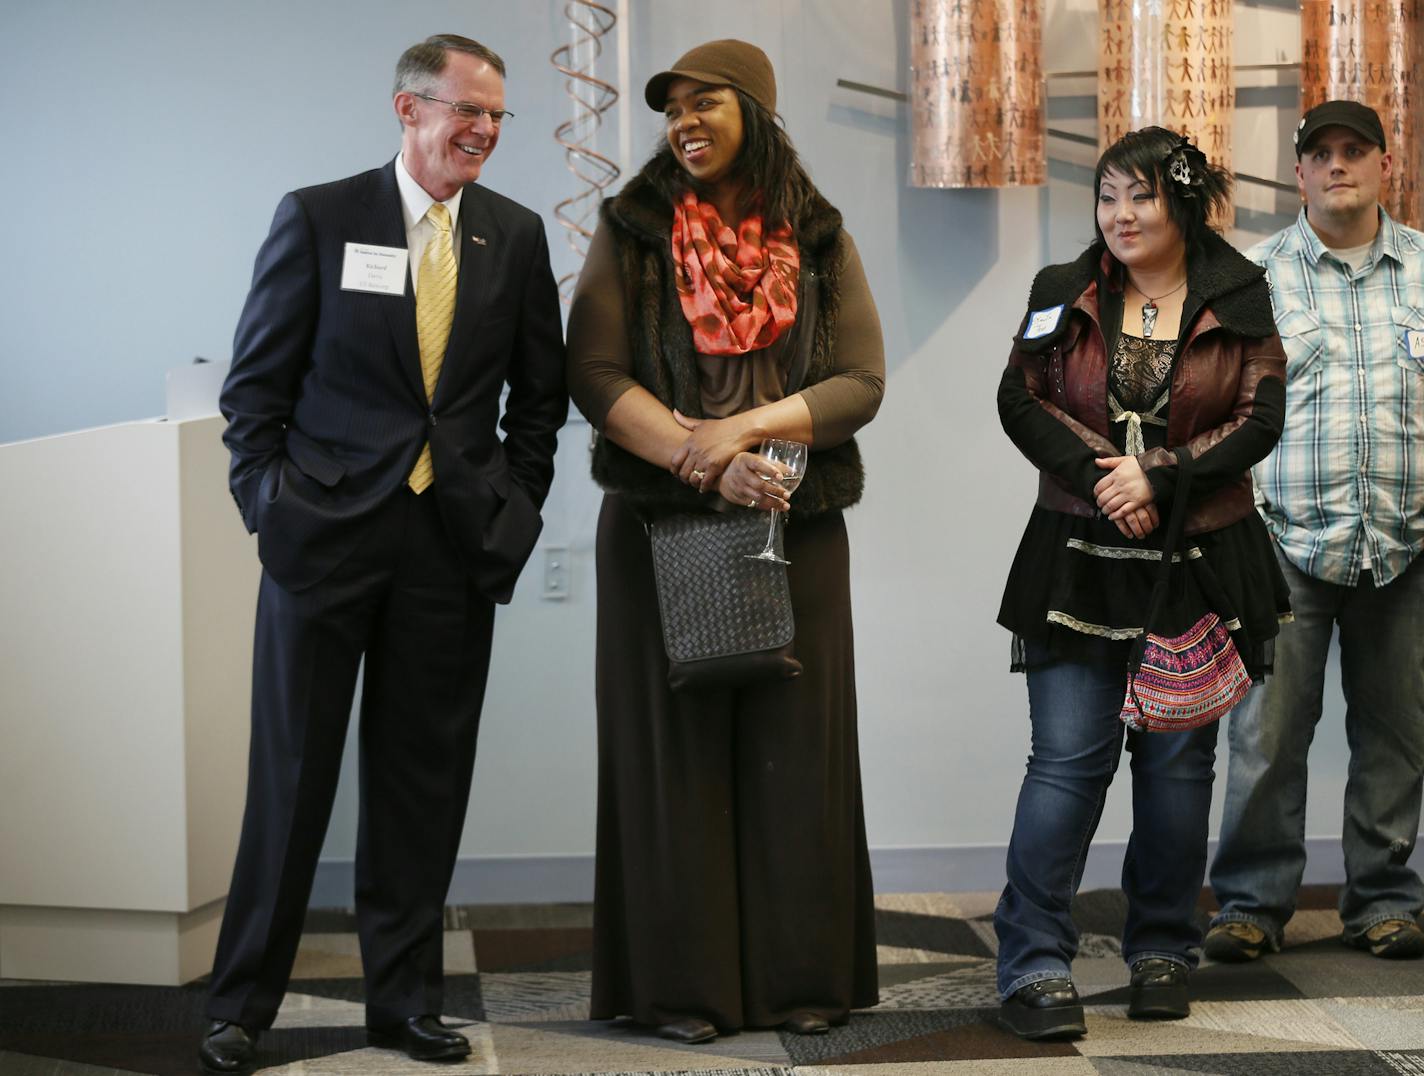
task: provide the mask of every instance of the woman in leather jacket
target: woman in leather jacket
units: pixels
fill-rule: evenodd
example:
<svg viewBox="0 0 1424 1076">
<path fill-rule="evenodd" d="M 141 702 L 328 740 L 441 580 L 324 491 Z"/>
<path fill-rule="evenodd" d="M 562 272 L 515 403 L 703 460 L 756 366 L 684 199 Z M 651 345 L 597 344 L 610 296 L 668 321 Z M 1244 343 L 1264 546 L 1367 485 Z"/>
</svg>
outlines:
<svg viewBox="0 0 1424 1076">
<path fill-rule="evenodd" d="M 1032 745 L 1009 846 L 1007 884 L 995 914 L 1001 1023 L 1026 1039 L 1077 1037 L 1087 1029 L 1070 973 L 1079 938 L 1069 910 L 1126 736 L 1131 759 L 1134 823 L 1121 878 L 1129 906 L 1121 952 L 1131 971 L 1130 1017 L 1181 1018 L 1188 1014 L 1187 980 L 1201 942 L 1194 905 L 1204 879 L 1217 724 L 1181 731 L 1124 733 L 1126 672 L 1134 641 L 1159 625 L 1146 623 L 1170 512 L 1184 513 L 1183 569 L 1190 570 L 1189 615 L 1219 617 L 1252 679 L 1266 674 L 1278 621 L 1288 615 L 1288 593 L 1253 503 L 1249 468 L 1269 453 L 1284 421 L 1284 353 L 1275 329 L 1265 274 L 1213 231 L 1209 222 L 1226 204 L 1230 178 L 1184 137 L 1156 126 L 1127 134 L 1101 156 L 1094 178 L 1097 238 L 1077 260 L 1038 273 L 997 395 L 1001 421 L 1012 442 L 1040 469 L 1039 493 L 1010 572 L 998 620 L 1014 633 L 1013 669 L 1027 673 Z M 1174 495 L 1190 467 L 1190 493 L 1180 506 Z"/>
</svg>

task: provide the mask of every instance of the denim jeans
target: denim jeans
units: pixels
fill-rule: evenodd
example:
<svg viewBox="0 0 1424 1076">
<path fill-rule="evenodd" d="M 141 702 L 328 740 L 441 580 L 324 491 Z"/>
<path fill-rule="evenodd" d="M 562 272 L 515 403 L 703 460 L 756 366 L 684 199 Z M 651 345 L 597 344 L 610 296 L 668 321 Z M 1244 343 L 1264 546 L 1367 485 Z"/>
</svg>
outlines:
<svg viewBox="0 0 1424 1076">
<path fill-rule="evenodd" d="M 1035 980 L 1067 976 L 1078 948 L 1078 934 L 1069 910 L 1080 883 L 1086 856 L 1121 754 L 1125 728 L 1119 719 L 1125 688 L 1124 668 L 1115 664 L 1037 663 L 1033 646 L 1027 654 L 1032 749 L 1019 798 L 1007 859 L 1007 884 L 993 918 L 999 942 L 997 985 L 1003 998 Z M 1195 968 L 1201 937 L 1194 912 L 1204 877 L 1217 730 L 1215 723 L 1188 732 L 1129 734 L 1134 825 L 1124 860 L 1122 883 L 1129 907 L 1121 948 L 1128 965 L 1150 955 Z"/>
<path fill-rule="evenodd" d="M 1254 689 L 1230 717 L 1227 787 L 1219 847 L 1211 869 L 1211 880 L 1221 911 L 1212 922 L 1245 921 L 1260 926 L 1277 946 L 1293 911 L 1306 860 L 1304 840 L 1308 750 L 1322 711 L 1324 672 L 1333 630 L 1338 624 L 1349 761 L 1342 836 L 1347 881 L 1340 894 L 1340 913 L 1347 935 L 1358 935 L 1385 919 L 1416 917 L 1424 906 L 1424 884 L 1407 862 L 1419 831 L 1424 753 L 1424 558 L 1418 558 L 1402 576 L 1377 589 L 1366 575 L 1355 588 L 1327 583 L 1302 573 L 1276 551 L 1291 590 L 1294 622 L 1283 626 L 1275 649 L 1275 675 Z"/>
</svg>

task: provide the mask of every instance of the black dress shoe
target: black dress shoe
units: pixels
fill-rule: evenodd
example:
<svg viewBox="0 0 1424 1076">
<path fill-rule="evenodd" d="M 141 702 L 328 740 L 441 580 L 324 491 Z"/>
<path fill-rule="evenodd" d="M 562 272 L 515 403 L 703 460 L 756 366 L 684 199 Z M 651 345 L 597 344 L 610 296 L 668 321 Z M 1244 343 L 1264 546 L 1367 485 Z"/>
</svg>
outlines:
<svg viewBox="0 0 1424 1076">
<path fill-rule="evenodd" d="M 258 1032 L 250 1032 L 241 1025 L 230 1021 L 216 1020 L 211 1023 L 199 1048 L 199 1059 L 205 1073 L 243 1073 L 250 1067 L 255 1056 Z"/>
<path fill-rule="evenodd" d="M 1145 958 L 1133 963 L 1130 985 L 1130 998 L 1127 1013 L 1131 1019 L 1184 1019 L 1190 1012 L 1187 984 L 1189 969 L 1183 964 L 1160 958 Z"/>
<path fill-rule="evenodd" d="M 1084 1013 L 1077 992 L 1068 978 L 1052 978 L 1027 984 L 1002 1002 L 998 1018 L 1000 1025 L 1024 1039 L 1033 1040 L 1078 1038 L 1086 1033 Z"/>
<path fill-rule="evenodd" d="M 808 1010 L 798 1010 L 791 1015 L 781 1026 L 789 1032 L 800 1035 L 814 1035 L 827 1033 L 830 1029 L 830 1024 L 823 1016 Z"/>
<path fill-rule="evenodd" d="M 698 1044 L 711 1041 L 717 1037 L 717 1028 L 709 1022 L 699 1018 L 687 1017 L 657 1025 L 656 1034 L 660 1037 L 684 1044 Z"/>
<path fill-rule="evenodd" d="M 452 1060 L 467 1057 L 471 1051 L 470 1043 L 463 1036 L 444 1027 L 438 1016 L 428 1014 L 407 1019 L 404 1023 L 385 1027 L 368 1027 L 368 1043 L 373 1046 L 404 1051 L 411 1060 Z"/>
</svg>

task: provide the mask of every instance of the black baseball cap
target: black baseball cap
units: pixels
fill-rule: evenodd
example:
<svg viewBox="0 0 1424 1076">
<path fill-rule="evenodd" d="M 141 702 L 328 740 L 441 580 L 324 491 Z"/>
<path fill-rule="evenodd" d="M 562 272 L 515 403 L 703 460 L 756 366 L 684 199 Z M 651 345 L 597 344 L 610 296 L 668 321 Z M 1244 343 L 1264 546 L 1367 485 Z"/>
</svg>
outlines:
<svg viewBox="0 0 1424 1076">
<path fill-rule="evenodd" d="M 1385 136 L 1381 121 L 1376 111 L 1368 106 L 1356 101 L 1344 100 L 1330 100 L 1310 109 L 1301 120 L 1295 133 L 1295 147 L 1298 159 L 1302 156 L 1312 138 L 1322 129 L 1329 126 L 1344 126 L 1379 146 L 1382 151 L 1386 150 Z"/>
</svg>

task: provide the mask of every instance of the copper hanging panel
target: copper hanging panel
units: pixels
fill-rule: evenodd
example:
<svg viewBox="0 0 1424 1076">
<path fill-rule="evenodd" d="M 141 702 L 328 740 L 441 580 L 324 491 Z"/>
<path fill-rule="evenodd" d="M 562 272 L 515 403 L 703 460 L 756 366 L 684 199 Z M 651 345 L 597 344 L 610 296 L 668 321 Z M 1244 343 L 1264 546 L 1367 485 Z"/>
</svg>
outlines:
<svg viewBox="0 0 1424 1076">
<path fill-rule="evenodd" d="M 1232 131 L 1234 100 L 1232 0 L 1099 0 L 1099 149 L 1104 151 L 1127 132 L 1156 124 L 1189 136 L 1213 163 L 1232 171 Z M 1235 215 L 1229 207 L 1217 226 L 1229 226 Z"/>
<path fill-rule="evenodd" d="M 1046 171 L 1040 0 L 913 0 L 911 19 L 911 89 L 913 140 L 910 185 L 937 188 L 988 188 L 1043 184 Z"/>
<path fill-rule="evenodd" d="M 1327 100 L 1346 99 L 1363 102 L 1378 111 L 1394 166 L 1380 197 L 1382 203 L 1394 219 L 1418 229 L 1424 217 L 1419 182 L 1424 163 L 1424 144 L 1418 118 L 1421 103 L 1419 74 L 1424 55 L 1424 5 L 1418 0 L 1303 0 L 1301 19 L 1302 62 L 1301 66 L 1302 112 Z"/>
</svg>

